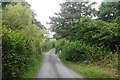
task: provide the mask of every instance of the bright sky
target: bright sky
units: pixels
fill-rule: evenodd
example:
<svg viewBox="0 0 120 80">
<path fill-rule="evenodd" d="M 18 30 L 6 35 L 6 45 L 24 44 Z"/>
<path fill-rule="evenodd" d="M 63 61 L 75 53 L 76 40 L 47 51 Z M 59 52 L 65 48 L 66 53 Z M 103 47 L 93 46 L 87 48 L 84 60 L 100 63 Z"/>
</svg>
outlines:
<svg viewBox="0 0 120 80">
<path fill-rule="evenodd" d="M 49 17 L 50 16 L 54 16 L 55 11 L 56 12 L 59 12 L 60 11 L 60 7 L 59 3 L 63 2 L 65 0 L 24 0 L 26 1 L 30 4 L 32 9 L 34 10 L 37 15 L 35 18 L 39 21 L 48 29 L 49 27 L 50 26 L 46 24 L 46 22 L 50 22 Z M 97 0 L 95 1 L 99 4 L 96 6 L 99 6 L 102 0 Z M 91 0 L 94 1 L 96 0 Z"/>
<path fill-rule="evenodd" d="M 55 12 L 59 12 L 60 8 L 59 3 L 63 0 L 24 0 L 26 1 L 30 4 L 32 9 L 34 10 L 37 15 L 35 18 L 39 21 L 44 25 L 45 25 L 46 28 L 48 28 L 48 24 L 47 26 L 46 22 L 49 22 L 49 16 L 53 16 Z"/>
</svg>

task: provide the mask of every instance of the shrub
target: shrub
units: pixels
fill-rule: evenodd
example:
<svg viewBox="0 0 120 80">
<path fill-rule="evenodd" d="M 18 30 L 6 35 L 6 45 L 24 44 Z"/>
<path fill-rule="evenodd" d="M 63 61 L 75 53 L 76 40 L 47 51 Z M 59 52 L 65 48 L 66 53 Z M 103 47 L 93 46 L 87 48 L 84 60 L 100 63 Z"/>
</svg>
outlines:
<svg viewBox="0 0 120 80">
<path fill-rule="evenodd" d="M 64 39 L 59 40 L 55 43 L 56 53 L 59 53 L 57 52 L 62 51 L 62 47 L 67 43 L 70 42 L 64 38 Z"/>
<path fill-rule="evenodd" d="M 40 48 L 42 53 L 43 52 L 47 51 L 53 47 L 50 45 L 52 45 L 49 41 L 45 40 L 44 40 L 40 43 Z"/>
<path fill-rule="evenodd" d="M 22 73 L 30 69 L 30 66 L 29 66 L 32 62 L 34 58 L 34 55 L 39 52 L 40 54 L 40 50 L 38 50 L 39 46 L 39 44 L 34 39 L 29 37 L 29 36 L 23 34 L 25 33 L 20 33 L 20 31 L 14 31 L 10 29 L 3 28 L 2 31 L 2 50 L 3 54 L 2 58 L 2 62 L 3 68 L 2 66 L 3 76 L 2 74 L 3 78 L 9 78 L 20 77 Z"/>
<path fill-rule="evenodd" d="M 92 62 L 96 62 L 101 61 L 106 57 L 112 53 L 112 52 L 106 50 L 101 47 L 96 47 L 98 46 L 92 45 L 92 46 L 80 41 L 74 41 L 76 42 L 71 42 L 64 44 L 64 46 L 62 48 L 62 53 L 64 53 L 66 57 L 66 60 L 73 61 L 79 61 L 90 60 Z"/>
</svg>

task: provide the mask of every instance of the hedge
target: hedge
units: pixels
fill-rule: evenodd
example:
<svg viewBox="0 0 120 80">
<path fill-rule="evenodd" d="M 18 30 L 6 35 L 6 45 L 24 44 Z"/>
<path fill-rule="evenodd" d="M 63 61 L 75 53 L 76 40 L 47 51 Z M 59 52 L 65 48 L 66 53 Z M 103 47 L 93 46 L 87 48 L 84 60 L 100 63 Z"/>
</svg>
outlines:
<svg viewBox="0 0 120 80">
<path fill-rule="evenodd" d="M 10 29 L 3 28 L 2 31 L 2 77 L 5 78 L 13 78 L 17 77 L 17 78 L 21 76 L 23 72 L 24 72 L 30 69 L 30 66 L 29 66 L 32 62 L 34 58 L 34 55 L 42 53 L 41 52 L 39 48 L 40 46 L 37 41 L 36 41 L 32 38 L 26 35 L 23 34 L 25 33 L 20 33 L 20 31 L 14 31 Z"/>
</svg>

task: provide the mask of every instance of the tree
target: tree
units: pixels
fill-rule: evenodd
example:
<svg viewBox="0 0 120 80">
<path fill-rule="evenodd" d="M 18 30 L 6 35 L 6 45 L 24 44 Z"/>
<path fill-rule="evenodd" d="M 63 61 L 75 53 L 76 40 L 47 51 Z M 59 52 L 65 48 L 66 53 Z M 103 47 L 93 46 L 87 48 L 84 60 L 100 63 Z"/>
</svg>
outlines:
<svg viewBox="0 0 120 80">
<path fill-rule="evenodd" d="M 120 2 L 102 2 L 102 3 L 99 9 L 98 15 L 99 19 L 101 19 L 105 21 L 110 22 L 116 18 L 118 16 L 120 16 L 119 12 L 120 8 L 119 9 L 120 5 Z"/>
<path fill-rule="evenodd" d="M 12 2 L 4 0 L 1 1 L 2 5 L 2 9 L 4 9 L 7 5 L 11 4 L 14 5 L 18 3 L 18 2 L 23 4 L 24 5 L 28 4 L 27 2 L 23 2 L 23 0 L 14 0 L 17 2 Z M 30 6 L 31 5 L 29 5 L 29 6 Z"/>
<path fill-rule="evenodd" d="M 30 35 L 32 37 L 39 37 L 37 38 L 43 37 L 43 34 L 47 34 L 47 30 L 46 32 L 45 29 L 44 25 L 43 25 L 38 21 L 34 18 L 35 14 L 30 8 L 30 5 L 25 2 L 26 3 L 18 3 L 14 5 L 10 4 L 6 6 L 6 7 L 3 11 L 3 19 L 2 17 L 3 21 L 2 26 L 5 27 L 10 28 L 15 30 L 19 30 L 23 31 L 26 35 Z"/>
<path fill-rule="evenodd" d="M 34 24 L 41 29 L 46 29 L 44 25 L 40 24 L 42 23 L 36 19 L 33 19 L 32 22 Z"/>
<path fill-rule="evenodd" d="M 5 20 L 5 24 L 3 21 L 3 25 L 4 24 L 8 25 L 6 26 L 13 29 L 19 29 L 27 27 L 32 24 L 33 14 L 31 9 L 29 8 L 27 7 L 29 6 L 22 6 L 22 4 L 20 3 L 15 4 L 17 5 L 11 5 L 11 4 L 5 7 L 7 8 L 4 10 L 3 11 L 3 18 L 2 18 L 4 22 Z"/>
<path fill-rule="evenodd" d="M 57 17 L 50 17 L 51 23 L 50 21 L 52 31 L 55 31 L 56 33 L 56 35 L 63 37 L 70 37 L 69 34 L 70 34 L 69 29 L 72 28 L 68 25 L 74 25 L 79 22 L 81 17 L 87 16 L 91 17 L 91 18 L 96 16 L 96 12 L 98 11 L 94 10 L 96 9 L 91 7 L 96 4 L 95 2 L 91 3 L 87 2 L 66 2 L 61 4 L 60 3 L 61 8 L 61 12 L 59 13 L 55 13 Z"/>
</svg>

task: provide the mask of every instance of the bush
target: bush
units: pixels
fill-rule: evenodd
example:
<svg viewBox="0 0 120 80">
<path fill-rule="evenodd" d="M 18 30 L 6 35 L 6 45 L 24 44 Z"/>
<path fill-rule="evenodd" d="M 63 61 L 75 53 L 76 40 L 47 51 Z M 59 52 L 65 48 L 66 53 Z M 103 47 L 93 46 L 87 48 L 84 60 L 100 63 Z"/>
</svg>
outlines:
<svg viewBox="0 0 120 80">
<path fill-rule="evenodd" d="M 22 73 L 30 69 L 30 66 L 29 66 L 32 62 L 34 58 L 34 56 L 36 53 L 40 53 L 40 50 L 38 50 L 39 46 L 38 42 L 32 38 L 31 38 L 23 33 L 20 33 L 20 31 L 14 31 L 10 29 L 3 28 L 2 31 L 2 50 L 3 54 L 2 59 L 2 67 L 3 65 L 2 70 L 3 72 L 2 77 L 5 78 L 9 78 L 20 77 Z"/>
<path fill-rule="evenodd" d="M 48 41 L 46 39 L 44 40 L 40 43 L 40 46 L 41 52 L 45 52 L 51 49 L 52 48 L 52 44 Z"/>
<path fill-rule="evenodd" d="M 94 45 L 92 45 L 92 46 L 80 41 L 74 41 L 76 42 L 71 42 L 64 44 L 64 46 L 62 48 L 62 53 L 64 53 L 66 57 L 66 60 L 73 61 L 78 61 L 82 62 L 86 60 L 88 60 L 92 62 L 98 62 L 98 64 L 101 60 L 101 62 L 106 58 L 109 60 L 110 57 L 107 57 L 112 55 L 110 54 L 113 54 L 111 51 L 103 49 L 102 47 L 98 47 Z"/>
<path fill-rule="evenodd" d="M 60 52 L 61 50 L 62 52 L 62 48 L 66 43 L 70 42 L 64 38 L 65 39 L 62 39 L 58 41 L 55 43 L 56 53 Z"/>
</svg>

